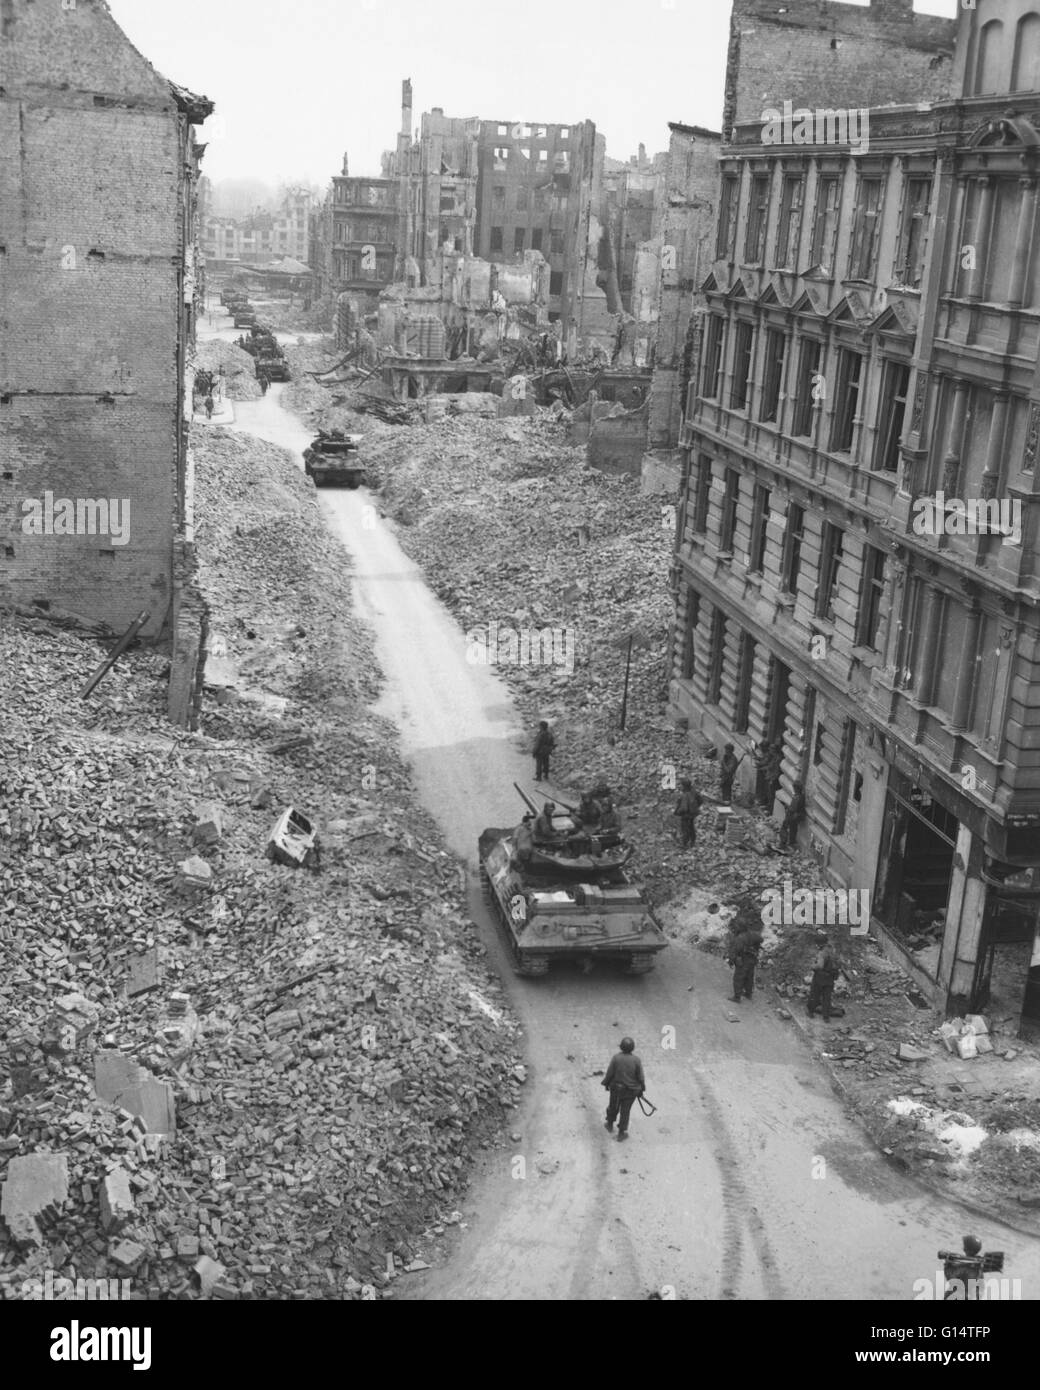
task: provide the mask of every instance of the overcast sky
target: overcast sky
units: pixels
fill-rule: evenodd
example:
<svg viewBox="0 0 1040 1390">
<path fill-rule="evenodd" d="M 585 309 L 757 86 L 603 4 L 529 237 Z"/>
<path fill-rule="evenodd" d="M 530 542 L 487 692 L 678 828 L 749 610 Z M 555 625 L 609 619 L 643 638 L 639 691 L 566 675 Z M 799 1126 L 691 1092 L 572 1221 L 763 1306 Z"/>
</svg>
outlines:
<svg viewBox="0 0 1040 1390">
<path fill-rule="evenodd" d="M 203 166 L 210 178 L 255 177 L 272 184 L 295 177 L 325 185 L 348 151 L 351 174 L 378 173 L 380 153 L 394 145 L 400 122 L 400 81 L 412 78 L 415 125 L 421 112 L 440 105 L 447 115 L 539 122 L 594 121 L 614 158 L 628 158 L 642 141 L 650 153 L 667 148 L 668 120 L 720 129 L 730 0 L 455 0 L 447 5 L 428 0 L 109 0 L 112 14 L 140 51 L 164 76 L 214 100 L 218 111 L 203 129 L 209 144 Z M 956 0 L 916 0 L 915 9 L 951 17 Z"/>
</svg>

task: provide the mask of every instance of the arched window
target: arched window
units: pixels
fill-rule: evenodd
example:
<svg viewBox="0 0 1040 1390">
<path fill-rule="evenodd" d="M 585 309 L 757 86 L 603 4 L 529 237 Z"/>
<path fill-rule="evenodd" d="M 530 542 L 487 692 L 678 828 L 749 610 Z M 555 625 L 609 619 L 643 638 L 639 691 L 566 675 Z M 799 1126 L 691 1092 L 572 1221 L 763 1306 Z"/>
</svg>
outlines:
<svg viewBox="0 0 1040 1390">
<path fill-rule="evenodd" d="M 999 20 L 991 20 L 984 25 L 979 32 L 975 70 L 974 95 L 992 93 L 1001 90 L 1001 74 L 1003 66 L 1003 23 Z"/>
<path fill-rule="evenodd" d="M 1027 91 L 1040 91 L 1040 14 L 1031 11 L 1021 18 L 1017 26 L 1012 72 L 1011 90 L 1016 92 Z"/>
</svg>

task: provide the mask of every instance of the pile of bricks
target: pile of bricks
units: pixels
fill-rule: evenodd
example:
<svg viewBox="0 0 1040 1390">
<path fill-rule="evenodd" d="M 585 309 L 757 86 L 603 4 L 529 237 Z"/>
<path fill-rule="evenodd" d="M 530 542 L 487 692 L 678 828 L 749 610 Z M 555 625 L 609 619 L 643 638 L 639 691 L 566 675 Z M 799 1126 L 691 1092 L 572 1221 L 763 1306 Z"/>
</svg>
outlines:
<svg viewBox="0 0 1040 1390">
<path fill-rule="evenodd" d="M 313 493 L 280 450 L 208 433 L 196 447 L 207 593 L 241 671 L 266 670 L 271 692 L 289 699 L 290 719 L 251 703 L 207 698 L 203 733 L 172 732 L 163 720 L 162 658 L 144 652 L 127 655 L 86 706 L 76 693 L 97 658 L 95 643 L 29 622 L 0 627 L 0 690 L 6 737 L 0 836 L 0 1296 L 13 1299 L 34 1274 L 127 1279 L 135 1296 L 193 1298 L 374 1297 L 420 1258 L 424 1231 L 442 1228 L 456 1210 L 474 1147 L 492 1135 L 517 1099 L 515 1029 L 464 911 L 463 874 L 422 812 L 384 724 L 367 709 L 377 690 L 368 635 L 350 620 L 349 580 L 333 542 L 323 543 Z M 278 805 L 297 804 L 318 822 L 324 845 L 321 873 L 272 865 L 262 854 Z M 187 886 L 177 867 L 194 858 L 209 871 Z"/>
</svg>

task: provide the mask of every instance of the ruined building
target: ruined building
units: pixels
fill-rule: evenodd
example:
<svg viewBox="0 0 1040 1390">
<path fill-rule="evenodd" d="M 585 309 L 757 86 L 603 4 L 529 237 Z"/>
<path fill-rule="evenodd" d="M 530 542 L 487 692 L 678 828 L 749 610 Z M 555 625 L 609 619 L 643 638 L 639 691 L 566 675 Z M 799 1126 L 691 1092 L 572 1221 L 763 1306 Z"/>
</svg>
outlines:
<svg viewBox="0 0 1040 1390">
<path fill-rule="evenodd" d="M 1021 1018 L 1024 1032 L 1040 1027 L 1040 537 L 1040 228 L 1036 227 L 1040 148 L 1040 7 L 1032 0 L 982 0 L 950 22 L 913 14 L 908 4 L 876 2 L 868 8 L 790 0 L 782 7 L 738 3 L 734 11 L 717 241 L 683 435 L 685 475 L 677 542 L 673 709 L 712 741 L 738 744 L 745 791 L 755 789 L 752 742 L 778 739 L 784 755 L 774 817 L 782 813 L 797 778 L 805 784 L 809 812 L 800 836 L 835 884 L 871 892 L 872 930 L 937 1005 Z"/>
<path fill-rule="evenodd" d="M 186 363 L 199 306 L 196 188 L 199 157 L 193 129 L 211 113 L 211 103 L 169 83 L 137 52 L 102 4 L 65 5 L 59 0 L 3 0 L 0 57 L 0 295 L 0 603 L 98 621 L 118 631 L 146 610 L 144 637 L 176 640 L 171 712 L 183 720 L 192 683 L 199 622 L 186 611 L 191 567 L 191 490 L 185 407 Z"/>
</svg>

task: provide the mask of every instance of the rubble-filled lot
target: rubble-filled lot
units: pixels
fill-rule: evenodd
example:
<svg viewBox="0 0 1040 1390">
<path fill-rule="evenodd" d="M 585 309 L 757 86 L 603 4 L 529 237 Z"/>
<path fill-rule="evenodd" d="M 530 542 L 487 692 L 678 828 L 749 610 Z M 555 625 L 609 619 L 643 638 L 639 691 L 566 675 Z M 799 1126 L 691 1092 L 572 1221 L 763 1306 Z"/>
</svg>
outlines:
<svg viewBox="0 0 1040 1390">
<path fill-rule="evenodd" d="M 260 399 L 262 392 L 256 373 L 255 358 L 234 343 L 228 343 L 218 339 L 209 339 L 198 344 L 193 361 L 194 368 L 215 373 L 223 368 L 228 399 L 240 401 Z"/>
<path fill-rule="evenodd" d="M 358 429 L 387 514 L 398 523 L 401 542 L 467 632 L 489 628 L 572 628 L 577 642 L 573 670 L 557 665 L 500 667 L 533 731 L 539 718 L 550 720 L 558 742 L 552 762 L 553 787 L 575 789 L 606 778 L 637 850 L 633 866 L 650 888 L 669 934 L 723 953 L 735 907 L 760 907 L 764 889 L 825 887 L 819 866 L 804 854 L 779 852 L 774 827 L 758 809 L 743 807 L 748 832 L 743 843 L 734 842 L 709 805 L 700 816 L 696 850 L 680 852 L 674 830 L 675 781 L 689 774 L 708 796 L 718 789 L 714 758 L 665 718 L 671 607 L 668 584 L 673 525 L 659 498 L 641 496 L 637 480 L 608 478 L 584 466 L 584 450 L 570 446 L 565 422 L 549 415 L 492 420 L 469 415 L 394 426 L 350 410 L 357 388 L 346 382 L 327 389 L 306 376 L 289 387 L 286 402 L 317 427 Z M 757 995 L 801 1027 L 850 1104 L 894 1162 L 1022 1226 L 1033 1227 L 1040 1193 L 1037 1111 L 1040 1083 L 1036 1055 L 995 1022 L 992 1053 L 965 1062 L 949 1054 L 938 1032 L 941 1020 L 867 938 L 831 929 L 848 972 L 834 994 L 846 1016 L 827 1024 L 804 1017 L 814 945 L 810 931 L 795 927 L 766 932 Z M 936 1137 L 933 1113 L 964 1110 L 984 1136 L 971 1152 Z M 625 731 L 620 726 L 628 636 L 634 635 Z M 298 363 L 315 371 L 333 359 L 310 347 Z M 904 1095 L 922 1110 L 891 1105 Z"/>
<path fill-rule="evenodd" d="M 57 1278 L 128 1278 L 134 1297 L 311 1298 L 378 1297 L 453 1220 L 473 1147 L 489 1141 L 518 1095 L 515 1028 L 463 910 L 462 873 L 415 802 L 389 726 L 367 711 L 378 685 L 367 635 L 352 619 L 344 552 L 324 531 L 313 491 L 283 452 L 219 429 L 196 433 L 197 534 L 216 650 L 220 652 L 200 734 L 172 730 L 164 720 L 166 659 L 145 649 L 127 654 L 86 702 L 77 692 L 104 652 L 98 642 L 33 621 L 8 619 L 0 630 L 0 696 L 5 710 L 0 827 L 0 1182 L 0 1293 L 16 1299 L 48 1270 Z M 323 845 L 320 870 L 286 868 L 263 857 L 277 813 L 292 804 L 318 825 Z"/>
</svg>

